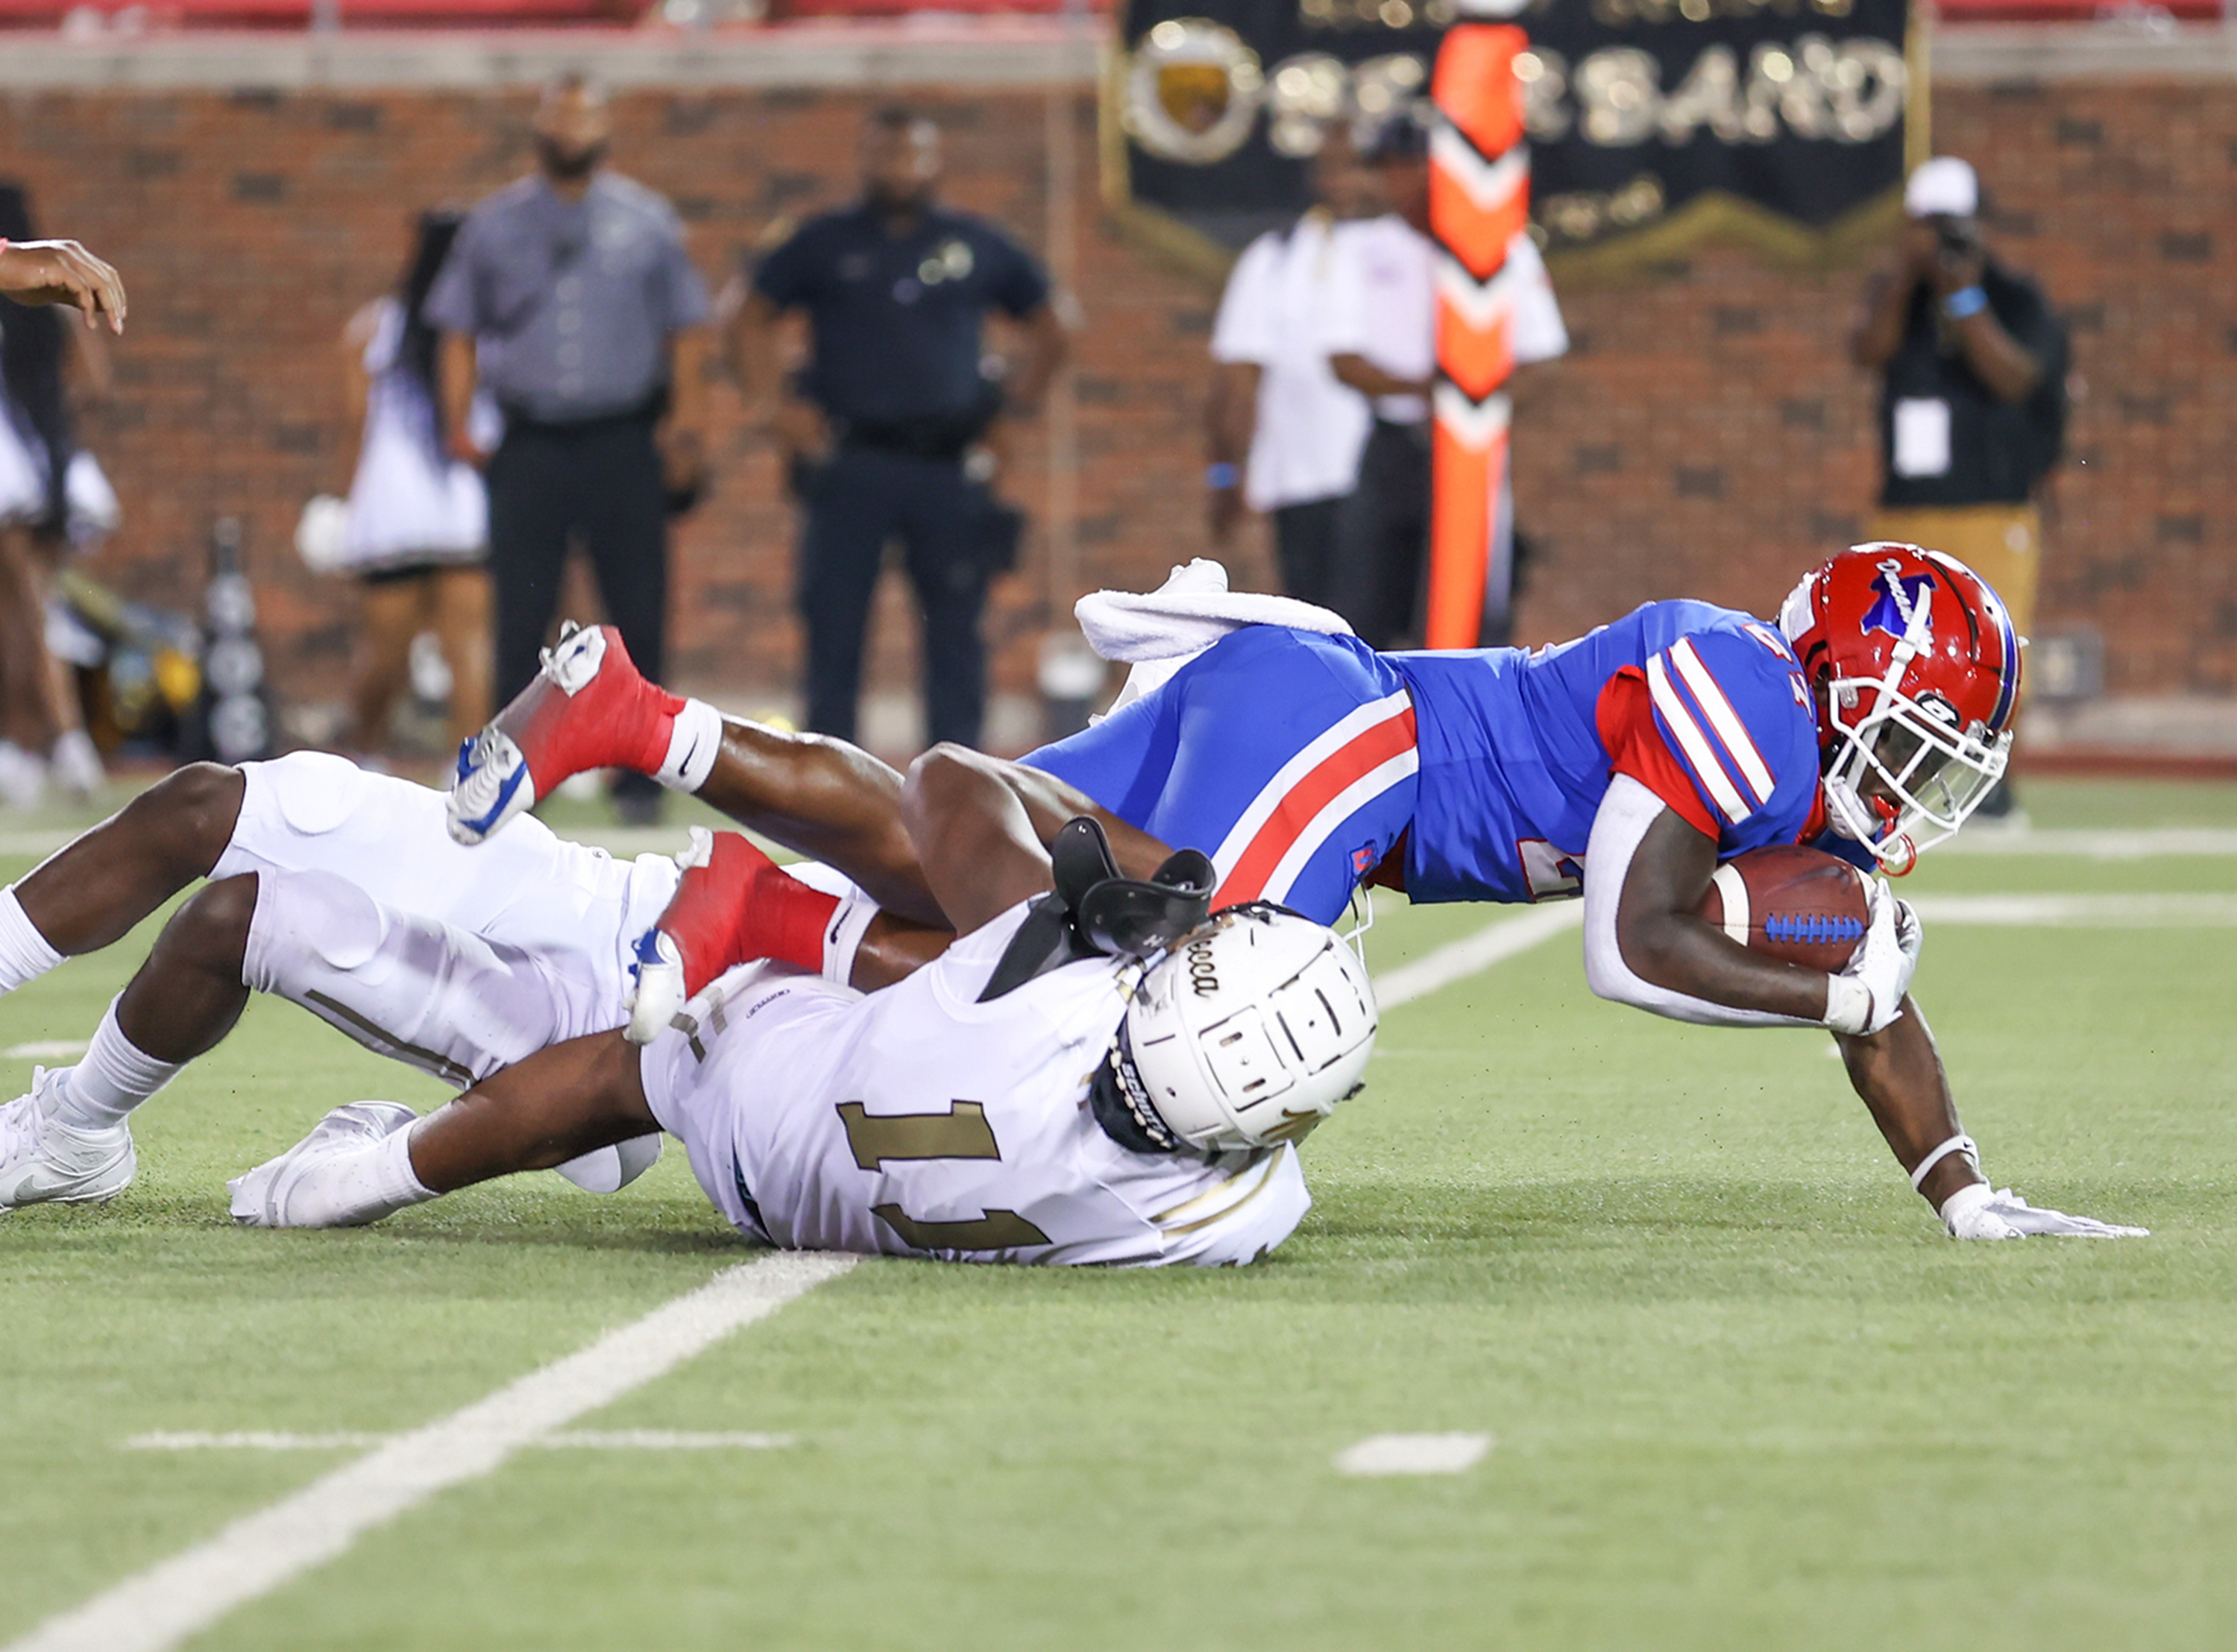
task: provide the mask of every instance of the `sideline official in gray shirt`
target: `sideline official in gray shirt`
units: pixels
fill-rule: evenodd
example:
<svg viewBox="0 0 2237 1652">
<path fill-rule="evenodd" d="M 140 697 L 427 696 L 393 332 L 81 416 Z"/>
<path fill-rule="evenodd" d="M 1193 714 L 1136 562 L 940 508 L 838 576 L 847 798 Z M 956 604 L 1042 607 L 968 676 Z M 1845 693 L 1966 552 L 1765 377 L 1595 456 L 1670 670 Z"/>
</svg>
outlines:
<svg viewBox="0 0 2237 1652">
<path fill-rule="evenodd" d="M 604 93 L 595 82 L 571 74 L 546 85 L 534 120 L 539 171 L 489 196 L 472 211 L 423 310 L 445 335 L 440 374 L 447 441 L 457 456 L 486 468 L 496 615 L 495 694 L 501 705 L 533 679 L 554 615 L 570 536 L 582 536 L 609 616 L 642 672 L 657 681 L 664 669 L 667 567 L 666 518 L 671 496 L 694 497 L 705 477 L 707 292 L 686 253 L 681 222 L 664 197 L 602 167 L 611 128 Z M 465 414 L 478 387 L 489 389 L 505 414 L 505 437 L 492 454 L 475 447 Z M 656 819 L 661 794 L 650 782 L 631 775 L 616 787 L 617 806 L 630 819 Z"/>
</svg>

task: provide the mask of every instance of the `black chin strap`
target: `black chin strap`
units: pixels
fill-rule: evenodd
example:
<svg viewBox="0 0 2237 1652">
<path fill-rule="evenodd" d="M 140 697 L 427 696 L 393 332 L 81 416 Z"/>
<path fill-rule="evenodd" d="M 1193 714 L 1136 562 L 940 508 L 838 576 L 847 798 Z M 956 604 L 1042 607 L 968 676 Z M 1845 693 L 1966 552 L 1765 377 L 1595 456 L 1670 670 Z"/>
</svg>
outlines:
<svg viewBox="0 0 2237 1652">
<path fill-rule="evenodd" d="M 1047 972 L 1073 961 L 1100 957 L 1144 957 L 1168 947 L 1204 922 L 1217 875 L 1209 859 L 1196 850 L 1178 851 L 1147 880 L 1120 877 L 1102 826 L 1090 817 L 1078 817 L 1061 828 L 1050 846 L 1053 891 L 1036 899 L 978 1000 L 987 1003 Z"/>
</svg>

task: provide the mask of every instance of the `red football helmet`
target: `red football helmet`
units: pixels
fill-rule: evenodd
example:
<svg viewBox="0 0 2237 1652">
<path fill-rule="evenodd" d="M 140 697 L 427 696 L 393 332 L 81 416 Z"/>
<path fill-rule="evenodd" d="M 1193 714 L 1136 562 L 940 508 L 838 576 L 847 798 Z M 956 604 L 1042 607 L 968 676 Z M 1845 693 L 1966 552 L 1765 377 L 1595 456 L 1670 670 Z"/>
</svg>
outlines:
<svg viewBox="0 0 2237 1652">
<path fill-rule="evenodd" d="M 1854 547 L 1812 570 L 1785 599 L 1778 619 L 1815 695 L 1827 813 L 1834 829 L 1866 844 L 1884 866 L 1900 874 L 1924 852 L 1957 832 L 2005 772 L 2021 677 L 2020 644 L 2003 603 L 1988 583 L 1953 557 L 1911 544 L 1880 541 Z"/>
</svg>

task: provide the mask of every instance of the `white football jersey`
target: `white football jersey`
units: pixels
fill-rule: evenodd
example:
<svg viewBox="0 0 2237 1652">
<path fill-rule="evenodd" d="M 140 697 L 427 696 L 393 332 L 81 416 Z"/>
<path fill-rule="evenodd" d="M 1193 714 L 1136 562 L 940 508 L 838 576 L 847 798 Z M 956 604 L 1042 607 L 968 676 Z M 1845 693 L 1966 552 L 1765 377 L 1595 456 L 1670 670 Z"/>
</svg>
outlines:
<svg viewBox="0 0 2237 1652">
<path fill-rule="evenodd" d="M 869 996 L 767 963 L 731 971 L 703 994 L 643 1055 L 643 1084 L 656 1117 L 684 1142 L 701 1186 L 729 1221 L 781 1247 L 927 1256 L 952 1260 L 1127 1265 L 1249 1263 L 1288 1236 L 1310 1204 L 1293 1147 L 1204 1159 L 1130 1151 L 1102 1131 L 1087 1104 L 1088 1087 L 1125 1010 L 1120 964 L 1087 960 L 1055 969 L 987 1004 L 976 1001 L 1027 911 L 1021 904 L 903 982 Z"/>
</svg>

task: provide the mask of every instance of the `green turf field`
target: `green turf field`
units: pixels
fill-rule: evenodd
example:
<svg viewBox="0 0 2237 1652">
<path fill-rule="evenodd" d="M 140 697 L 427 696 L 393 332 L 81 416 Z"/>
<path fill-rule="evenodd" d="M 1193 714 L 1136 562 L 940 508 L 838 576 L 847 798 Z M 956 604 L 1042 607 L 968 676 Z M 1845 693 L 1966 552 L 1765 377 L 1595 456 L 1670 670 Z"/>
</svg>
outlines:
<svg viewBox="0 0 2237 1652">
<path fill-rule="evenodd" d="M 1739 1649 L 2227 1648 L 2237 1636 L 2237 929 L 1986 926 L 1931 924 L 1918 983 L 1990 1174 L 2042 1202 L 2154 1227 L 2150 1240 L 1955 1246 L 1905 1185 L 1818 1035 L 1693 1030 L 1591 1001 L 1568 934 L 1388 1015 L 1369 1090 L 1309 1143 L 1315 1211 L 1266 1266 L 1224 1274 L 1036 1273 L 868 1261 L 579 1425 L 790 1435 L 780 1449 L 534 1451 L 415 1510 L 191 1642 L 225 1649 Z M 647 1313 L 753 1253 L 716 1227 L 676 1155 L 620 1197 L 597 1201 L 546 1176 L 468 1194 L 357 1234 L 238 1233 L 226 1221 L 222 1179 L 288 1144 L 332 1104 L 364 1095 L 436 1102 L 433 1083 L 360 1053 L 291 1007 L 268 1003 L 141 1116 L 142 1181 L 106 1210 L 30 1210 L 0 1221 L 0 1643 L 342 1465 L 360 1451 L 135 1450 L 148 1431 L 390 1432 L 419 1427 Z M 2237 858 L 1965 854 L 1931 862 L 1910 885 L 1930 894 L 2237 893 Z M 2237 788 L 2062 784 L 2029 788 L 2037 827 L 2237 826 Z M 0 1048 L 84 1036 L 145 946 L 142 935 L 0 1002 Z M 1347 1478 L 1332 1459 L 1367 1435 L 1454 1431 L 1492 1435 L 1489 1454 L 1457 1476 Z M 1386 905 L 1369 945 L 1380 970 L 1478 928 L 1497 913 Z M 0 1096 L 22 1089 L 30 1059 L 0 1060 Z"/>
</svg>

